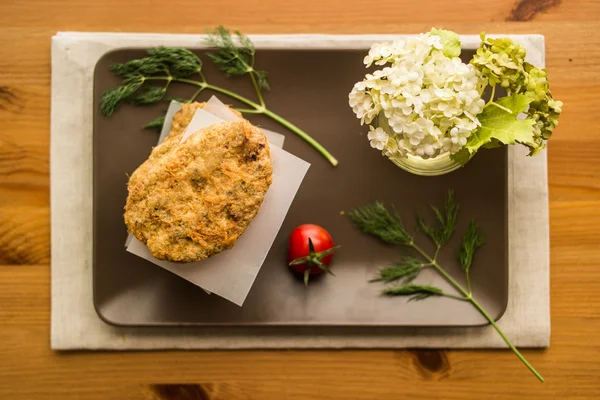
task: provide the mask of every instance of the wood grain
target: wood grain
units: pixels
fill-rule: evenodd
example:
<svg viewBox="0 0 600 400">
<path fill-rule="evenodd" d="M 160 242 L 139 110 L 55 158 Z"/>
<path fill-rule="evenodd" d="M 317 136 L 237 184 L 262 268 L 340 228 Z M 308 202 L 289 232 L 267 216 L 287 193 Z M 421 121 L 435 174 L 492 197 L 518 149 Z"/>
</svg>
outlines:
<svg viewBox="0 0 600 400">
<path fill-rule="evenodd" d="M 130 399 L 134 400 L 249 399 L 438 399 L 549 399 L 590 399 L 600 397 L 600 267 L 600 162 L 597 114 L 600 106 L 600 3 L 596 0 L 469 0 L 414 2 L 406 0 L 380 0 L 373 11 L 369 0 L 341 1 L 208 0 L 204 2 L 143 0 L 91 2 L 80 0 L 7 0 L 0 2 L 0 282 L 0 399 Z M 546 35 L 547 65 L 555 96 L 565 102 L 563 118 L 549 146 L 552 338 L 550 350 L 524 350 L 526 356 L 546 378 L 546 384 L 538 384 L 508 351 L 352 351 L 126 352 L 122 353 L 98 352 L 54 353 L 49 350 L 49 151 L 50 37 L 58 30 L 157 32 L 199 32 L 218 23 L 256 33 L 413 33 L 428 30 L 432 24 L 461 32 L 538 33 Z"/>
</svg>

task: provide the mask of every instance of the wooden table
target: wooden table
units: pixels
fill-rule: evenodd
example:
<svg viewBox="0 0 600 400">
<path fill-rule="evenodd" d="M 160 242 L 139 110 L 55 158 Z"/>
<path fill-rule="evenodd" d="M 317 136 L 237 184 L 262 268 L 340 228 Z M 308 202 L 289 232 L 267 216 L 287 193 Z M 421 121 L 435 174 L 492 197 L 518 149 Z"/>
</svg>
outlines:
<svg viewBox="0 0 600 400">
<path fill-rule="evenodd" d="M 155 1 L 3 0 L 0 4 L 0 278 L 0 399 L 178 399 L 400 399 L 567 398 L 588 399 L 600 397 L 600 162 L 600 0 L 435 0 L 429 1 L 379 0 L 377 10 L 369 10 L 370 0 L 289 1 L 259 0 Z M 539 384 L 509 351 L 339 351 L 139 352 L 117 353 L 89 352 L 58 354 L 49 349 L 50 240 L 49 191 L 50 36 L 59 30 L 199 33 L 219 23 L 250 33 L 415 33 L 428 30 L 433 24 L 467 34 L 483 31 L 498 33 L 540 33 L 546 36 L 547 66 L 555 97 L 565 102 L 561 123 L 549 145 L 550 173 L 552 342 L 549 350 L 524 350 L 526 356 L 546 378 L 546 384 Z"/>
</svg>

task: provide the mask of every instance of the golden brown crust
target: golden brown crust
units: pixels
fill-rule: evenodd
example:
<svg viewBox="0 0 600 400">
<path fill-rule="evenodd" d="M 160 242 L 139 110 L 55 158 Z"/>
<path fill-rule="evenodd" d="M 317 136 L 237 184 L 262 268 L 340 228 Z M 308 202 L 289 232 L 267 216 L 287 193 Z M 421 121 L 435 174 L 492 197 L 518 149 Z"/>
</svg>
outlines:
<svg viewBox="0 0 600 400">
<path fill-rule="evenodd" d="M 270 152 L 267 140 L 262 132 L 245 120 L 224 122 L 210 126 L 197 132 L 181 143 L 180 136 L 191 119 L 189 107 L 182 112 L 172 130 L 173 138 L 156 147 L 149 159 L 132 174 L 128 186 L 129 194 L 125 208 L 125 221 L 130 232 L 147 245 L 154 257 L 176 262 L 190 262 L 202 260 L 232 247 L 237 239 L 245 230 L 257 213 L 272 179 L 272 170 Z"/>
<path fill-rule="evenodd" d="M 207 102 L 195 102 L 193 103 L 183 103 L 181 109 L 174 115 L 171 126 L 170 132 L 168 138 L 178 137 L 181 136 L 191 121 L 197 109 L 204 108 Z M 236 110 L 229 107 L 231 111 L 237 115 L 241 118 L 243 118 L 241 113 Z"/>
<path fill-rule="evenodd" d="M 169 135 L 168 138 L 172 138 L 181 136 L 191 121 L 195 113 L 199 109 L 204 108 L 207 102 L 195 102 L 193 103 L 183 103 L 181 108 L 173 117 Z"/>
<path fill-rule="evenodd" d="M 160 149 L 153 151 L 149 158 L 152 160 L 159 158 L 171 149 L 172 146 L 178 144 L 182 135 L 192 119 L 196 111 L 203 108 L 206 104 L 206 102 L 195 102 L 191 103 L 183 103 L 181 108 L 173 117 L 169 134 L 165 139 L 162 144 L 163 145 Z M 233 112 L 241 118 L 243 118 L 241 113 L 229 107 L 232 112 Z"/>
</svg>

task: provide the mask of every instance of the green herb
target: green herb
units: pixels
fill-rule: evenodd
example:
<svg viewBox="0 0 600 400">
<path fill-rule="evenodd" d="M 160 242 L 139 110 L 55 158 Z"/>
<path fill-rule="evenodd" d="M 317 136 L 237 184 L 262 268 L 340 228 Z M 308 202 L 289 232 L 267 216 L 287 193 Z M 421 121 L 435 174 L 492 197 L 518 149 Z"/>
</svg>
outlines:
<svg viewBox="0 0 600 400">
<path fill-rule="evenodd" d="M 455 196 L 453 191 L 449 191 L 445 205 L 445 210 L 443 213 L 436 207 L 430 206 L 436 217 L 437 225 L 433 226 L 428 225 L 420 214 L 417 214 L 417 218 L 419 226 L 422 230 L 436 245 L 439 248 L 448 242 L 454 231 L 454 228 L 458 211 L 458 204 L 456 203 Z"/>
<path fill-rule="evenodd" d="M 395 296 L 411 296 L 408 301 L 418 300 L 422 300 L 432 296 L 443 296 L 444 292 L 440 289 L 436 287 L 424 285 L 407 284 L 402 286 L 386 288 L 383 291 L 384 294 Z"/>
<path fill-rule="evenodd" d="M 172 97 L 167 100 L 167 102 L 175 101 L 181 103 L 189 103 L 190 101 L 189 99 L 180 97 Z"/>
<path fill-rule="evenodd" d="M 255 50 L 252 42 L 238 31 L 235 31 L 237 42 L 233 39 L 229 31 L 222 27 L 218 27 L 214 35 L 209 36 L 208 43 L 213 47 L 219 49 L 217 52 L 208 54 L 209 58 L 216 64 L 218 68 L 229 76 L 240 76 L 245 74 L 249 74 L 255 84 L 261 89 L 266 90 L 271 90 L 267 80 L 267 75 L 265 71 L 255 70 L 254 66 Z M 260 90 L 257 90 L 258 97 L 261 98 Z"/>
<path fill-rule="evenodd" d="M 165 121 L 165 116 L 163 115 L 158 117 L 144 126 L 144 129 L 158 129 L 158 130 L 162 129 L 163 125 Z"/>
<path fill-rule="evenodd" d="M 395 244 L 408 244 L 412 241 L 412 237 L 404 228 L 401 217 L 396 213 L 389 213 L 383 204 L 384 203 L 376 202 L 371 205 L 349 212 L 350 217 L 361 231 L 375 236 L 386 243 Z"/>
<path fill-rule="evenodd" d="M 251 100 L 227 89 L 207 83 L 202 71 L 202 62 L 198 56 L 189 50 L 181 48 L 160 47 L 147 49 L 147 57 L 111 66 L 111 70 L 122 79 L 121 85 L 108 90 L 101 95 L 100 110 L 103 115 L 109 116 L 124 102 L 138 105 L 155 103 L 163 100 L 172 81 L 197 87 L 196 93 L 183 102 L 193 102 L 205 89 L 228 96 L 244 104 L 248 107 L 237 111 L 247 114 L 262 114 L 277 122 L 302 138 L 323 155 L 335 167 L 338 162 L 323 146 L 301 129 L 277 114 L 268 109 L 263 98 L 262 91 L 270 89 L 265 71 L 255 69 L 255 49 L 250 39 L 237 31 L 231 32 L 223 27 L 218 27 L 208 35 L 206 43 L 216 49 L 207 55 L 223 73 L 229 76 L 249 75 L 256 93 L 257 101 Z M 158 119 L 146 125 L 147 128 L 160 129 L 162 125 Z M 162 86 L 143 87 L 149 82 L 154 84 L 162 82 Z M 196 74 L 198 79 L 192 79 Z"/>
<path fill-rule="evenodd" d="M 430 255 L 415 243 L 415 237 L 405 229 L 398 214 L 387 210 L 383 204 L 379 202 L 364 206 L 347 214 L 358 229 L 375 237 L 386 243 L 404 245 L 416 253 L 418 257 L 409 256 L 392 266 L 380 270 L 372 282 L 389 282 L 401 281 L 402 284 L 385 288 L 382 293 L 392 296 L 410 296 L 410 300 L 422 300 L 432 296 L 444 296 L 469 302 L 480 312 L 498 333 L 509 347 L 529 370 L 543 383 L 543 378 L 510 341 L 493 319 L 475 298 L 471 287 L 470 272 L 476 251 L 484 242 L 483 235 L 479 232 L 475 219 L 471 220 L 463 239 L 460 249 L 457 253 L 457 260 L 465 273 L 468 287 L 466 289 L 454 279 L 438 261 L 438 254 L 443 245 L 446 244 L 455 231 L 458 208 L 453 191 L 449 191 L 443 212 L 435 207 L 431 207 L 436 221 L 435 225 L 428 224 L 421 216 L 417 215 L 417 221 L 420 228 L 432 241 L 437 247 L 435 254 Z M 444 277 L 458 291 L 459 295 L 450 294 L 437 287 L 410 283 L 426 268 L 432 268 Z"/>
<path fill-rule="evenodd" d="M 466 232 L 463 238 L 461 248 L 457 255 L 457 258 L 461 266 L 465 272 L 469 272 L 476 249 L 484 244 L 484 238 L 482 234 L 478 232 L 476 223 L 475 219 L 472 219 Z"/>
<path fill-rule="evenodd" d="M 379 271 L 377 277 L 371 280 L 370 282 L 376 282 L 380 281 L 387 282 L 402 280 L 406 283 L 412 282 L 418 275 L 424 267 L 429 266 L 429 263 L 424 263 L 419 259 L 412 257 L 406 257 L 401 261 L 392 266 Z"/>
<path fill-rule="evenodd" d="M 131 97 L 133 104 L 151 104 L 160 101 L 166 93 L 166 88 L 162 87 L 150 87 L 144 91 L 136 93 L 136 95 Z"/>
</svg>

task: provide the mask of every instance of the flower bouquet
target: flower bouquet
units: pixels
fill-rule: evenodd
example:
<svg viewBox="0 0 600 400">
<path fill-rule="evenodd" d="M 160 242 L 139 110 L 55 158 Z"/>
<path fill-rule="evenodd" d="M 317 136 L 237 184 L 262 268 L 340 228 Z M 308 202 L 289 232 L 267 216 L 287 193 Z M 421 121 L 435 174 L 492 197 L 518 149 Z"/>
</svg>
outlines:
<svg viewBox="0 0 600 400">
<path fill-rule="evenodd" d="M 401 168 L 418 175 L 441 175 L 455 170 L 467 163 L 481 148 L 491 148 L 519 143 L 528 147 L 531 155 L 537 154 L 546 144 L 558 122 L 563 103 L 552 98 L 545 69 L 538 68 L 525 61 L 526 52 L 523 46 L 507 38 L 492 39 L 481 33 L 481 44 L 468 65 L 460 60 L 461 47 L 458 33 L 433 28 L 430 32 L 412 38 L 374 44 L 364 60 L 366 67 L 379 66 L 383 67 L 367 74 L 363 80 L 355 84 L 349 95 L 349 103 L 362 124 L 369 125 L 368 137 L 371 147 L 375 148 Z M 504 89 L 506 96 L 499 96 L 500 88 Z M 484 99 L 484 94 L 489 87 L 489 98 Z"/>
</svg>

